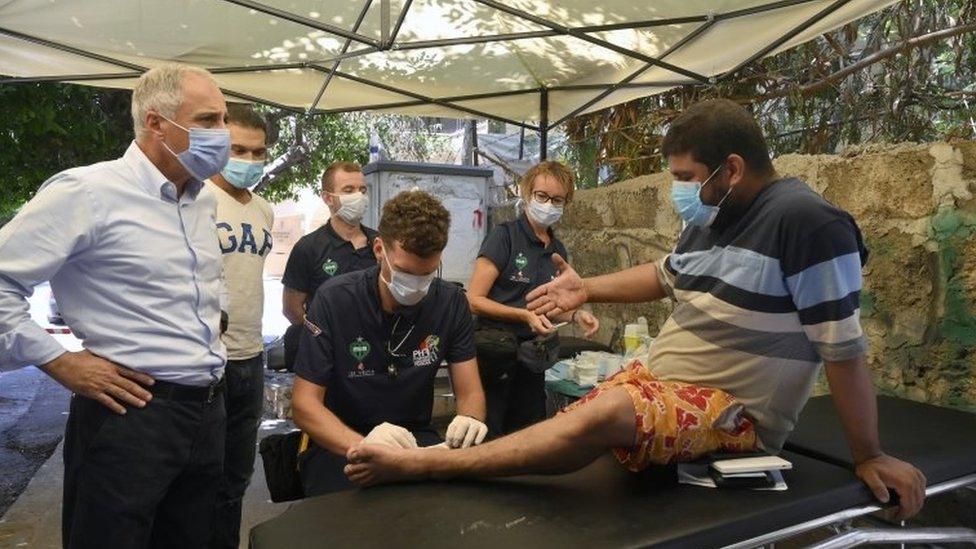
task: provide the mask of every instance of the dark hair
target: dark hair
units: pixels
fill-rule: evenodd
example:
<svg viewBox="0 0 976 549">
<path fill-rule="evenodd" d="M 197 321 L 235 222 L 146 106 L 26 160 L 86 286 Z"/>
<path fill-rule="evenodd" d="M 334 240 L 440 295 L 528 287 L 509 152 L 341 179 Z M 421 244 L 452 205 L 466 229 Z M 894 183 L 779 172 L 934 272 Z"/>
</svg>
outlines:
<svg viewBox="0 0 976 549">
<path fill-rule="evenodd" d="M 334 192 L 335 186 L 335 174 L 340 171 L 353 173 L 354 172 L 361 172 L 363 168 L 358 164 L 353 162 L 337 161 L 331 164 L 325 171 L 322 176 L 321 182 L 322 184 L 322 190 L 329 192 Z"/>
<path fill-rule="evenodd" d="M 231 103 L 227 107 L 227 124 L 234 124 L 243 127 L 261 130 L 265 136 L 265 140 L 267 143 L 268 129 L 266 120 L 259 114 L 255 111 L 251 105 Z"/>
<path fill-rule="evenodd" d="M 742 157 L 749 168 L 761 174 L 771 174 L 774 170 L 763 134 L 755 120 L 742 106 L 728 99 L 714 99 L 697 103 L 687 109 L 671 123 L 661 147 L 662 156 L 690 153 L 695 161 L 704 164 L 712 171 L 718 168 L 730 154 L 736 154 Z"/>
<path fill-rule="evenodd" d="M 425 258 L 442 251 L 447 245 L 450 222 L 450 214 L 438 200 L 428 193 L 420 191 L 408 191 L 400 193 L 384 205 L 378 231 L 381 238 L 386 246 L 396 242 L 406 251 Z"/>
</svg>

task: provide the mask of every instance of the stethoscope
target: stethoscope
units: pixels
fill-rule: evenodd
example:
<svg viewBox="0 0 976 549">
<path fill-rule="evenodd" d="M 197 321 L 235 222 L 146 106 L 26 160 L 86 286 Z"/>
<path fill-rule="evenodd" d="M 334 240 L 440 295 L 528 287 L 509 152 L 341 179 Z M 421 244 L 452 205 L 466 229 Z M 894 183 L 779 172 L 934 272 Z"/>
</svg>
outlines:
<svg viewBox="0 0 976 549">
<path fill-rule="evenodd" d="M 400 353 L 401 348 L 411 335 L 416 325 L 417 324 L 413 324 L 395 347 L 391 348 L 391 343 L 393 338 L 396 333 L 400 321 L 403 317 L 398 315 L 391 331 L 390 337 L 387 341 L 386 345 L 388 354 L 393 358 L 403 358 L 407 356 Z M 387 373 L 390 378 L 396 378 L 398 375 L 398 369 L 395 363 L 392 361 L 388 364 Z"/>
</svg>

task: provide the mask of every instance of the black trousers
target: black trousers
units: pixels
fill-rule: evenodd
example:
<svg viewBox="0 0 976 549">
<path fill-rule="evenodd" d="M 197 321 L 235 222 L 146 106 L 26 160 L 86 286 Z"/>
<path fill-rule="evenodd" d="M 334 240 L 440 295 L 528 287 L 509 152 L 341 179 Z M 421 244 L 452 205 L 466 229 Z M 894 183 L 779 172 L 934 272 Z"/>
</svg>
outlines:
<svg viewBox="0 0 976 549">
<path fill-rule="evenodd" d="M 211 547 L 234 549 L 239 548 L 242 501 L 253 472 L 257 445 L 257 433 L 263 410 L 264 376 L 263 356 L 259 355 L 247 360 L 228 360 L 225 369 L 226 388 L 225 405 L 227 419 L 223 474 L 218 490 Z"/>
<path fill-rule="evenodd" d="M 502 368 L 502 372 L 494 371 L 495 375 L 482 375 L 482 384 L 486 399 L 486 422 L 490 436 L 494 438 L 514 432 L 545 419 L 546 415 L 546 402 L 544 374 L 531 372 L 516 360 Z"/>
<path fill-rule="evenodd" d="M 516 431 L 545 419 L 546 415 L 546 402 L 544 373 L 533 373 L 517 360 L 517 347 L 524 339 L 520 340 L 513 334 L 507 335 L 501 330 L 485 330 L 476 332 L 479 372 L 486 399 L 486 424 L 489 429 L 489 437 L 494 438 Z"/>
<path fill-rule="evenodd" d="M 62 518 L 63 545 L 67 548 L 187 548 L 206 547 L 211 533 L 216 496 L 224 457 L 225 413 L 222 391 L 211 402 L 174 400 L 154 396 L 144 409 L 128 407 L 126 415 L 119 415 L 93 400 L 75 395 L 71 401 L 64 446 L 65 473 Z"/>
<path fill-rule="evenodd" d="M 349 481 L 343 471 L 348 462 L 344 456 L 335 454 L 319 446 L 311 441 L 306 450 L 299 457 L 299 469 L 305 497 L 310 497 L 335 492 L 353 489 L 355 485 Z M 411 431 L 420 447 L 436 445 L 442 443 L 443 439 L 431 428 L 424 428 Z"/>
</svg>

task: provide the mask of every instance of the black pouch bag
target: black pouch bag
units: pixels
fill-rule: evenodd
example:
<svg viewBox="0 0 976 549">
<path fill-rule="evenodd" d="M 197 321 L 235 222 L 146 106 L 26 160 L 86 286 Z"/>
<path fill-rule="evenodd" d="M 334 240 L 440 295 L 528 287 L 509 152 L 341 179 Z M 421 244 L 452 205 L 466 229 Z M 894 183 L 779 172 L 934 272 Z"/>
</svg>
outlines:
<svg viewBox="0 0 976 549">
<path fill-rule="evenodd" d="M 514 334 L 506 330 L 496 329 L 476 329 L 474 335 L 479 371 L 483 379 L 501 379 L 506 375 L 512 373 L 512 369 L 517 365 L 517 353 L 518 343 Z"/>
<path fill-rule="evenodd" d="M 525 367 L 535 373 L 542 373 L 553 366 L 559 359 L 559 338 L 557 334 L 553 333 L 545 336 L 539 336 L 523 342 L 519 345 L 517 354 L 519 362 Z"/>
<path fill-rule="evenodd" d="M 284 434 L 271 434 L 260 441 L 259 450 L 262 457 L 266 480 L 272 501 L 276 503 L 291 501 L 303 498 L 304 494 L 298 468 L 298 460 L 302 436 L 302 431 L 297 430 Z"/>
</svg>

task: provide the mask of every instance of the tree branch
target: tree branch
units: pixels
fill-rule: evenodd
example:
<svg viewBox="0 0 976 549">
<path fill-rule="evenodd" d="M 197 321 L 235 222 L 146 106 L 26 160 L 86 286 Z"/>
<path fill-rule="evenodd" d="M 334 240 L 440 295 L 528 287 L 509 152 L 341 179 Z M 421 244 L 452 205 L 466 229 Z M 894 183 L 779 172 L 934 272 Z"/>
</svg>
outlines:
<svg viewBox="0 0 976 549">
<path fill-rule="evenodd" d="M 934 42 L 970 32 L 976 31 L 976 22 L 941 30 L 907 39 L 891 47 L 881 50 L 854 63 L 817 81 L 796 87 L 789 87 L 751 98 L 743 98 L 738 101 L 745 103 L 752 103 L 791 95 L 808 96 L 818 92 L 852 74 L 895 55 Z"/>
<path fill-rule="evenodd" d="M 270 168 L 264 175 L 256 186 L 254 187 L 253 192 L 260 194 L 276 177 L 286 172 L 294 166 L 309 159 L 308 154 L 304 130 L 305 130 L 305 120 L 300 117 L 293 117 L 291 121 L 294 144 L 288 148 L 287 152 L 274 160 L 270 164 Z"/>
</svg>

